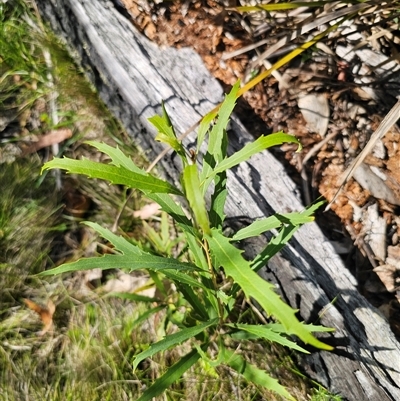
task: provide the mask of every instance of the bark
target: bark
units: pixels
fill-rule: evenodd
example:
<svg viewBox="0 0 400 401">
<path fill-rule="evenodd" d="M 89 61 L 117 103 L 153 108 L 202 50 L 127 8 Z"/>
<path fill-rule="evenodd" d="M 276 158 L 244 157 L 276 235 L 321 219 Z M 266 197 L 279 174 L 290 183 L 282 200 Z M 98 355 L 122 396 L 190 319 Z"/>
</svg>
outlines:
<svg viewBox="0 0 400 401">
<path fill-rule="evenodd" d="M 146 151 L 152 160 L 164 147 L 153 140 L 156 133 L 146 119 L 159 112 L 162 98 L 178 132 L 183 132 L 220 102 L 223 95 L 221 87 L 205 68 L 199 56 L 190 49 L 160 49 L 141 35 L 129 20 L 108 1 L 64 0 L 41 0 L 37 4 L 43 18 L 68 44 L 74 55 L 98 90 L 103 100 L 142 149 Z M 307 323 L 317 322 L 336 329 L 335 333 L 322 336 L 325 341 L 337 347 L 333 352 L 317 351 L 301 359 L 301 363 L 310 376 L 334 392 L 341 394 L 345 399 L 357 401 L 370 400 L 400 400 L 400 347 L 382 314 L 368 303 L 358 291 L 356 281 L 316 224 L 312 223 L 300 229 L 288 246 L 269 263 L 262 275 L 277 284 L 282 295 Z M 238 221 L 237 216 L 245 216 L 250 219 L 303 208 L 298 191 L 281 164 L 269 152 L 263 152 L 229 173 L 228 178 L 229 196 L 226 208 L 228 219 L 234 226 Z M 233 116 L 229 137 L 232 149 L 238 149 L 252 139 L 237 117 Z M 177 181 L 180 166 L 176 157 L 170 154 L 161 161 L 159 172 L 171 180 Z M 249 257 L 253 256 L 264 239 L 260 238 L 244 244 Z M 184 142 L 188 148 L 196 143 L 193 132 Z M 320 317 L 321 310 L 332 302 Z"/>
</svg>

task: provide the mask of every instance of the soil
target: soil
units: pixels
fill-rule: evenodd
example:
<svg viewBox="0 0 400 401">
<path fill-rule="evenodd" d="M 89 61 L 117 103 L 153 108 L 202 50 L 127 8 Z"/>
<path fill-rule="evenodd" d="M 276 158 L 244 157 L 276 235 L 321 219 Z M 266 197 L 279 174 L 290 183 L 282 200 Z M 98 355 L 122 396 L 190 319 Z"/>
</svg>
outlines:
<svg viewBox="0 0 400 401">
<path fill-rule="evenodd" d="M 271 76 L 243 95 L 236 111 L 253 134 L 258 135 L 282 130 L 297 136 L 303 144 L 303 151 L 299 154 L 290 146 L 283 146 L 274 153 L 287 167 L 292 177 L 302 189 L 305 203 L 314 200 L 321 195 L 330 201 L 338 188 L 337 179 L 364 146 L 396 100 L 390 93 L 399 88 L 395 82 L 384 81 L 376 74 L 367 89 L 356 83 L 364 66 L 359 60 L 349 62 L 320 48 L 295 59 L 281 70 L 286 86 L 277 77 Z M 374 166 L 385 179 L 371 191 L 362 186 L 354 179 L 349 180 L 329 212 L 319 213 L 318 222 L 325 233 L 336 246 L 360 284 L 360 291 L 387 316 L 396 335 L 400 338 L 400 219 L 399 215 L 400 195 L 400 160 L 399 131 L 395 125 L 386 135 L 365 161 L 366 166 Z M 251 76 L 253 59 L 267 47 L 276 42 L 278 36 L 291 30 L 292 19 L 266 20 L 266 15 L 245 17 L 211 0 L 153 4 L 146 1 L 114 0 L 117 7 L 151 40 L 163 47 L 191 47 L 199 53 L 210 72 L 219 80 L 226 90 L 239 79 L 245 81 Z M 310 128 L 298 106 L 298 94 L 303 93 L 320 95 L 329 101 L 330 116 L 326 132 L 322 134 Z M 227 54 L 262 40 L 267 43 L 258 50 L 250 50 L 232 58 L 226 58 Z M 333 50 L 346 42 L 345 36 L 333 35 L 323 44 Z M 395 40 L 389 44 L 381 39 L 377 51 L 386 54 L 388 47 L 398 46 Z M 388 187 L 398 204 L 390 203 L 384 193 Z M 380 239 L 370 240 L 380 221 Z M 370 213 L 376 210 L 377 214 L 373 220 Z M 375 249 L 376 245 L 382 249 L 380 253 Z M 266 68 L 262 66 L 255 73 Z"/>
</svg>

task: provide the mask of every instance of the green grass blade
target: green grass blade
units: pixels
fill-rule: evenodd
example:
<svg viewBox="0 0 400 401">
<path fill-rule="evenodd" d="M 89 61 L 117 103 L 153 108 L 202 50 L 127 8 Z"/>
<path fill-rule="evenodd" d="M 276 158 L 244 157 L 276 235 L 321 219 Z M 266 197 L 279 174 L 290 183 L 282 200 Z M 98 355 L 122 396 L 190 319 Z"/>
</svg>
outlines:
<svg viewBox="0 0 400 401">
<path fill-rule="evenodd" d="M 102 270 L 115 269 L 115 268 L 128 270 L 130 271 L 142 269 L 147 269 L 155 271 L 167 269 L 190 271 L 197 271 L 201 270 L 192 264 L 178 261 L 177 260 L 158 256 L 147 254 L 145 255 L 107 255 L 100 257 L 85 258 L 74 262 L 64 264 L 53 269 L 45 271 L 39 274 L 41 276 L 45 276 L 65 273 L 75 271 L 88 270 L 98 268 Z"/>
<path fill-rule="evenodd" d="M 165 309 L 166 309 L 167 306 L 166 305 L 163 305 L 150 309 L 146 311 L 142 314 L 130 324 L 129 329 L 132 330 L 136 327 L 137 327 L 147 320 L 150 317 L 160 312 Z"/>
<path fill-rule="evenodd" d="M 268 314 L 275 316 L 283 325 L 289 331 L 295 334 L 304 342 L 325 350 L 331 350 L 331 347 L 323 343 L 310 334 L 298 320 L 295 316 L 296 311 L 284 302 L 274 290 L 274 286 L 263 279 L 252 270 L 249 262 L 244 259 L 241 251 L 232 245 L 229 240 L 222 233 L 217 230 L 212 230 L 212 236 L 207 237 L 212 255 L 216 258 L 218 264 L 224 268 L 226 274 L 231 277 L 242 289 L 248 298 L 253 297 Z"/>
<path fill-rule="evenodd" d="M 193 350 L 185 356 L 168 370 L 163 376 L 156 380 L 152 386 L 145 391 L 142 395 L 137 401 L 151 401 L 155 397 L 161 394 L 176 381 L 180 379 L 182 375 L 196 363 L 200 357 L 200 355 L 197 350 Z M 208 347 L 204 345 L 202 346 L 203 352 Z"/>
<path fill-rule="evenodd" d="M 132 172 L 124 167 L 120 166 L 119 167 L 107 164 L 99 163 L 87 160 L 75 160 L 67 158 L 60 159 L 56 158 L 44 164 L 42 170 L 53 169 L 62 169 L 72 173 L 87 175 L 87 177 L 98 178 L 109 181 L 114 184 L 126 185 L 131 188 L 135 188 L 144 191 L 159 193 L 169 193 L 178 195 L 182 195 L 181 191 L 169 183 L 160 179 L 154 177 L 149 174 L 145 175 Z"/>
<path fill-rule="evenodd" d="M 142 255 L 146 253 L 137 246 L 131 243 L 124 238 L 113 233 L 109 230 L 103 227 L 96 223 L 87 221 L 87 222 L 82 223 L 90 227 L 100 234 L 103 238 L 107 240 L 114 245 L 115 249 L 120 251 L 126 255 Z"/>
<path fill-rule="evenodd" d="M 164 351 L 174 346 L 182 343 L 192 338 L 206 330 L 208 328 L 217 324 L 218 319 L 214 319 L 209 321 L 205 322 L 193 327 L 186 328 L 176 333 L 167 336 L 162 340 L 152 345 L 146 350 L 135 356 L 133 363 L 133 370 L 135 370 L 140 362 L 145 359 L 152 356 L 157 353 Z"/>
<path fill-rule="evenodd" d="M 269 390 L 273 391 L 291 401 L 296 401 L 294 397 L 290 395 L 286 388 L 279 384 L 278 380 L 274 379 L 264 371 L 251 364 L 246 361 L 239 355 L 225 348 L 224 347 L 223 352 L 224 362 L 229 366 L 240 374 L 247 380 L 252 383 L 256 384 L 265 388 Z"/>
<path fill-rule="evenodd" d="M 252 334 L 256 338 L 262 338 L 275 343 L 278 343 L 301 352 L 309 354 L 309 352 L 292 341 L 283 336 L 279 333 L 275 331 L 268 325 L 264 326 L 259 325 L 239 324 L 228 324 L 229 327 L 236 329 Z M 237 338 L 234 333 L 232 336 L 233 338 Z"/>
<path fill-rule="evenodd" d="M 148 297 L 146 296 L 134 293 L 130 293 L 124 292 L 125 293 L 118 292 L 114 292 L 106 295 L 105 298 L 112 297 L 128 300 L 136 302 L 147 302 L 145 303 L 161 302 L 161 300 L 157 298 Z"/>
<path fill-rule="evenodd" d="M 197 165 L 193 164 L 194 165 L 188 165 L 184 168 L 183 175 L 183 180 L 185 192 L 191 208 L 195 217 L 197 223 L 204 233 L 210 233 L 210 226 L 208 214 L 206 208 L 205 201 L 202 194 L 200 186 L 200 182 L 198 174 Z"/>
<path fill-rule="evenodd" d="M 306 216 L 302 214 L 297 212 L 285 214 L 276 214 L 267 218 L 258 220 L 255 221 L 248 226 L 238 231 L 232 238 L 232 240 L 237 241 L 256 236 L 273 229 L 278 228 L 284 224 L 290 224 L 294 226 L 302 225 L 303 224 L 314 221 L 314 218 L 310 216 Z"/>
<path fill-rule="evenodd" d="M 272 4 L 260 4 L 256 6 L 244 6 L 234 7 L 231 8 L 239 12 L 247 12 L 258 11 L 258 12 L 262 10 L 270 12 L 275 11 L 279 11 L 295 9 L 302 7 L 322 7 L 327 4 L 331 4 L 333 2 L 329 0 L 325 1 L 301 2 L 286 3 Z"/>
</svg>

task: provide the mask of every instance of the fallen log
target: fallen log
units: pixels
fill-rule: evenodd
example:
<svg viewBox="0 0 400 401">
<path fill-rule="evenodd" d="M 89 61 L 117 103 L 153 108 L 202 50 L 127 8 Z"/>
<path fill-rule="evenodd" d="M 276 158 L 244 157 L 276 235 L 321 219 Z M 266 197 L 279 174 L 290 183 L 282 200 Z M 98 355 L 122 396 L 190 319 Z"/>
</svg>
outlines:
<svg viewBox="0 0 400 401">
<path fill-rule="evenodd" d="M 129 20 L 118 11 L 111 2 L 102 0 L 93 1 L 79 0 L 41 0 L 37 5 L 44 20 L 50 23 L 55 32 L 64 39 L 109 108 L 122 123 L 137 144 L 153 159 L 164 148 L 154 140 L 156 132 L 146 119 L 160 112 L 161 100 L 165 101 L 166 107 L 177 131 L 183 132 L 221 101 L 223 95 L 221 87 L 205 68 L 199 56 L 190 49 L 160 49 L 141 35 Z M 310 323 L 317 322 L 336 329 L 336 333 L 324 335 L 323 340 L 337 347 L 334 352 L 316 351 L 300 360 L 308 375 L 345 399 L 357 401 L 369 400 L 400 401 L 400 346 L 383 315 L 366 301 L 357 289 L 357 283 L 316 224 L 312 223 L 302 228 L 280 254 L 271 260 L 261 275 L 277 284 L 282 297 L 299 311 L 301 318 Z M 280 163 L 269 152 L 263 152 L 229 173 L 228 184 L 230 194 L 225 212 L 234 226 L 237 216 L 245 216 L 252 219 L 278 212 L 303 209 L 298 191 Z M 231 148 L 237 150 L 253 138 L 234 115 L 229 135 Z M 172 180 L 177 181 L 179 167 L 178 158 L 170 154 L 160 162 L 160 173 Z M 245 244 L 247 256 L 253 257 L 264 238 Z M 184 141 L 188 148 L 195 143 L 195 133 L 191 133 Z"/>
</svg>

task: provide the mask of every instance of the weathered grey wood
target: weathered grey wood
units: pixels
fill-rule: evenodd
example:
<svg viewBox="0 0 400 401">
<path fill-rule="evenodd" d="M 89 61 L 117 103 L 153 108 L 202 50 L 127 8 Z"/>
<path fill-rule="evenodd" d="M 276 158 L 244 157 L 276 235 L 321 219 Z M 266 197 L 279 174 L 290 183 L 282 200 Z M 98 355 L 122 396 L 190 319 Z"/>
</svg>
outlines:
<svg viewBox="0 0 400 401">
<path fill-rule="evenodd" d="M 156 134 L 146 119 L 159 112 L 161 99 L 165 100 L 167 109 L 177 130 L 183 132 L 222 99 L 222 88 L 207 72 L 199 56 L 191 50 L 160 49 L 138 33 L 130 22 L 116 10 L 111 2 L 100 0 L 42 0 L 37 3 L 43 17 L 69 45 L 75 57 L 82 65 L 107 105 L 120 120 L 139 145 L 153 158 L 163 147 L 152 140 Z M 301 317 L 311 323 L 318 321 L 337 330 L 335 334 L 325 334 L 325 340 L 337 346 L 335 352 L 316 352 L 300 360 L 309 375 L 347 399 L 356 401 L 371 400 L 400 400 L 400 347 L 383 316 L 358 293 L 356 282 L 315 223 L 309 224 L 299 231 L 289 246 L 270 262 L 263 275 L 277 284 L 282 295 L 294 308 L 299 308 Z M 230 172 L 228 179 L 230 194 L 226 209 L 227 217 L 246 216 L 252 219 L 280 211 L 299 210 L 303 209 L 297 189 L 279 162 L 267 151 Z M 232 148 L 236 150 L 252 139 L 237 118 L 233 117 L 232 128 L 229 134 Z M 176 157 L 169 155 L 162 162 L 162 173 L 172 180 L 177 180 L 179 165 Z M 248 256 L 254 255 L 262 238 L 246 244 Z M 187 147 L 195 143 L 195 133 L 184 140 Z M 322 309 L 337 297 L 337 301 L 318 318 Z M 233 226 L 237 219 L 232 219 Z"/>
</svg>

